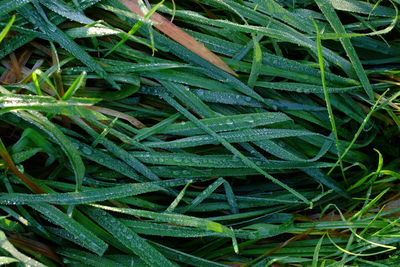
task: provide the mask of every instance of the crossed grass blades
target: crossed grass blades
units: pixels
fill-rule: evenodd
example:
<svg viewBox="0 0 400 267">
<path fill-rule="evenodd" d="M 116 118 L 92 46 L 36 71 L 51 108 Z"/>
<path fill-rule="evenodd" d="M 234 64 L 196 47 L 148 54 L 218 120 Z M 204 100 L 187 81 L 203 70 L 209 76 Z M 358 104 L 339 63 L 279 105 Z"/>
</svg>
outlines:
<svg viewBox="0 0 400 267">
<path fill-rule="evenodd" d="M 21 266 L 342 266 L 399 266 L 399 135 L 400 125 L 398 97 L 400 56 L 398 1 L 317 0 L 313 1 L 258 0 L 248 1 L 217 0 L 167 1 L 155 2 L 128 0 L 56 0 L 1 0 L 0 5 L 0 166 L 1 172 L 0 263 Z"/>
</svg>

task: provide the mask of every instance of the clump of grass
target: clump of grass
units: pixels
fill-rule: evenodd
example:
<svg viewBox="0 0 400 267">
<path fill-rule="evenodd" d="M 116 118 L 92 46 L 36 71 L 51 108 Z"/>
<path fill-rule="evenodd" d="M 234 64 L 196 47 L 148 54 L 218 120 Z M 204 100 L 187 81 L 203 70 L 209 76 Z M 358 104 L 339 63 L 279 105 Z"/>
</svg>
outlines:
<svg viewBox="0 0 400 267">
<path fill-rule="evenodd" d="M 270 266 L 345 266 L 398 266 L 399 160 L 399 84 L 398 3 L 354 1 L 265 1 L 199 0 L 187 2 L 163 2 L 105 0 L 43 1 L 18 1 L 2 0 L 0 4 L 0 148 L 1 208 L 0 229 L 0 264 L 43 266 Z"/>
</svg>

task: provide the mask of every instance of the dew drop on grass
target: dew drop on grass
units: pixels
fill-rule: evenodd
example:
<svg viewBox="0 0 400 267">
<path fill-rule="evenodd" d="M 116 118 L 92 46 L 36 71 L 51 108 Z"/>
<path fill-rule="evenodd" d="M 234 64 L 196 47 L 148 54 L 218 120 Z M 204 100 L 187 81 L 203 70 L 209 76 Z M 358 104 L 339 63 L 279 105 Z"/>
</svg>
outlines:
<svg viewBox="0 0 400 267">
<path fill-rule="evenodd" d="M 232 125 L 235 123 L 230 119 L 229 118 L 226 122 L 227 125 Z"/>
<path fill-rule="evenodd" d="M 91 155 L 93 153 L 92 149 L 88 148 L 89 147 L 84 147 L 82 150 L 83 153 L 87 155 Z"/>
<path fill-rule="evenodd" d="M 173 160 L 178 163 L 182 162 L 182 158 L 180 157 L 174 157 Z"/>
<path fill-rule="evenodd" d="M 250 124 L 254 123 L 254 119 L 250 116 L 248 116 L 244 118 L 244 121 Z"/>
</svg>

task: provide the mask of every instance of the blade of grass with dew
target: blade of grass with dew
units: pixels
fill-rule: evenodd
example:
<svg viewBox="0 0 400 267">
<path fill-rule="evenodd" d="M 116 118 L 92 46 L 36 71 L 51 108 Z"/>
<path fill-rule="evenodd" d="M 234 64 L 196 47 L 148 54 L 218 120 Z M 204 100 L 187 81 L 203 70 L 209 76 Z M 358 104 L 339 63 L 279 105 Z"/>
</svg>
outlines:
<svg viewBox="0 0 400 267">
<path fill-rule="evenodd" d="M 51 139 L 53 141 L 60 145 L 61 148 L 67 156 L 70 162 L 74 172 L 76 180 L 76 190 L 79 190 L 82 184 L 83 179 L 85 172 L 85 166 L 78 152 L 71 142 L 61 131 L 61 130 L 52 123 L 45 117 L 38 112 L 30 111 L 21 111 L 17 113 L 20 118 L 33 125 L 34 125 L 47 134 Z"/>
<path fill-rule="evenodd" d="M 94 23 L 94 21 L 86 16 L 81 12 L 68 5 L 62 0 L 45 0 L 40 2 L 41 4 L 45 6 L 50 10 L 60 15 L 73 21 L 75 21 L 84 24 L 90 24 Z"/>
<path fill-rule="evenodd" d="M 97 189 L 87 190 L 80 192 L 63 193 L 35 194 L 12 193 L 0 195 L 0 203 L 7 205 L 20 205 L 40 203 L 48 202 L 48 203 L 64 205 L 82 204 L 122 198 L 130 196 L 144 194 L 150 192 L 161 191 L 165 191 L 164 187 L 171 187 L 183 185 L 187 183 L 188 179 L 179 179 L 175 180 L 170 180 L 159 182 L 155 182 L 131 184 L 127 184 L 120 186 Z"/>
<path fill-rule="evenodd" d="M 85 51 L 78 45 L 73 41 L 62 31 L 53 24 L 49 24 L 44 22 L 40 20 L 41 16 L 33 7 L 28 7 L 28 5 L 22 7 L 18 10 L 21 14 L 33 24 L 39 27 L 48 37 L 50 39 L 60 44 L 64 48 L 90 68 L 92 70 L 96 72 L 101 77 L 108 81 L 114 88 L 119 88 L 119 85 L 109 78 L 107 74 L 101 66 Z"/>
<path fill-rule="evenodd" d="M 241 159 L 245 164 L 254 169 L 267 178 L 277 184 L 284 188 L 290 192 L 295 196 L 303 201 L 307 204 L 311 204 L 307 199 L 295 190 L 289 187 L 283 183 L 267 173 L 246 157 L 224 139 L 217 134 L 213 131 L 207 126 L 203 124 L 195 117 L 178 103 L 165 93 L 162 97 L 170 104 L 186 117 L 193 122 L 200 128 L 213 137 L 219 142 L 226 148 Z"/>
<path fill-rule="evenodd" d="M 20 34 L 11 38 L 9 42 L 3 45 L 5 46 L 0 45 L 1 49 L 0 50 L 0 58 L 2 58 L 7 55 L 11 53 L 22 46 L 30 42 L 35 39 L 36 36 L 27 34 Z M 99 2 L 99 0 L 92 0 L 88 1 L 82 0 L 77 0 L 80 4 L 80 9 L 83 10 Z M 12 6 L 11 9 L 0 9 L 4 12 L 9 12 L 29 2 L 29 0 L 24 0 L 22 1 L 15 2 L 14 0 L 12 3 L 17 3 L 17 6 Z M 65 18 L 59 17 L 55 20 L 55 24 L 57 25 L 65 21 Z M 8 5 L 9 1 L 10 0 L 3 0 L 2 2 L 6 5 Z"/>
<path fill-rule="evenodd" d="M 49 220 L 54 223 L 60 226 L 69 232 L 77 238 L 78 242 L 82 244 L 82 246 L 92 251 L 101 256 L 106 250 L 108 246 L 105 242 L 98 238 L 97 236 L 77 222 L 55 207 L 44 203 L 39 204 L 30 204 L 31 207 L 39 212 Z"/>
<path fill-rule="evenodd" d="M 373 90 L 363 67 L 351 42 L 348 38 L 341 38 L 339 39 L 343 46 L 348 56 L 353 65 L 355 71 L 366 93 L 371 100 L 373 99 Z M 330 2 L 325 2 L 321 0 L 316 0 L 316 2 L 323 13 L 336 33 L 345 33 L 345 30 L 336 13 L 336 12 Z M 322 54 L 322 50 L 318 53 Z M 318 49 L 321 50 L 321 48 Z"/>
<path fill-rule="evenodd" d="M 146 177 L 151 180 L 160 180 L 160 178 L 144 165 L 139 161 L 132 155 L 109 140 L 107 139 L 100 139 L 100 144 L 101 144 L 108 148 L 109 151 L 111 151 L 123 161 L 131 166 L 140 173 L 144 175 Z M 95 130 L 94 131 L 91 127 L 81 120 L 74 119 L 74 121 L 88 133 L 94 137 L 96 138 L 98 135 Z"/>
<path fill-rule="evenodd" d="M 240 131 L 228 132 L 223 132 L 218 135 L 226 140 L 231 143 L 245 142 L 256 141 L 261 141 L 267 139 L 273 139 L 289 137 L 294 137 L 308 135 L 318 135 L 318 134 L 306 131 L 299 130 L 285 129 L 245 129 Z M 144 143 L 147 147 L 166 148 L 182 148 L 198 146 L 210 144 L 215 144 L 219 142 L 218 138 L 213 136 L 205 135 L 200 135 L 198 136 L 193 136 L 166 142 L 148 142 Z"/>
<path fill-rule="evenodd" d="M 170 261 L 166 258 L 157 250 L 152 246 L 144 239 L 127 227 L 116 218 L 111 215 L 107 212 L 103 210 L 92 208 L 86 208 L 85 211 L 89 216 L 114 236 L 135 254 L 137 255 L 144 261 L 151 266 L 177 266 L 176 264 Z"/>
<path fill-rule="evenodd" d="M 339 139 L 338 135 L 335 121 L 332 108 L 330 102 L 329 94 L 326 87 L 325 80 L 324 72 L 325 70 L 322 52 L 321 51 L 321 42 L 319 30 L 317 24 L 315 24 L 317 35 L 318 60 L 320 68 L 321 74 L 321 78 L 323 86 L 325 100 L 331 124 L 331 128 L 334 136 L 335 138 L 335 142 L 339 160 L 339 162 L 342 172 L 344 178 L 344 173 L 343 164 L 341 158 L 341 149 L 339 146 Z"/>
<path fill-rule="evenodd" d="M 4 1 L 0 1 L 0 15 L 1 17 L 13 11 L 30 2 L 30 0 L 26 0 L 14 1 L 2 0 Z"/>
<path fill-rule="evenodd" d="M 252 113 L 222 116 L 221 117 L 200 119 L 200 121 L 211 129 L 216 132 L 232 131 L 236 130 L 256 128 L 256 127 L 263 126 L 271 125 L 277 123 L 284 122 L 288 122 L 292 119 L 283 113 L 279 112 L 261 112 L 259 113 Z M 187 136 L 198 135 L 203 133 L 203 131 L 197 127 L 195 123 L 189 121 L 189 122 L 171 124 L 161 131 L 162 134 L 177 135 Z"/>
<path fill-rule="evenodd" d="M 144 210 L 131 209 L 123 208 L 115 208 L 107 206 L 97 205 L 92 205 L 92 206 L 106 210 L 111 211 L 118 212 L 129 215 L 145 217 L 150 219 L 154 219 L 162 222 L 171 223 L 188 226 L 208 229 L 216 232 L 223 233 L 228 237 L 232 238 L 232 240 L 234 247 L 237 246 L 235 237 L 233 231 L 229 228 L 221 224 L 214 222 L 210 220 L 198 218 L 190 216 L 177 214 L 171 214 L 152 212 Z"/>
</svg>

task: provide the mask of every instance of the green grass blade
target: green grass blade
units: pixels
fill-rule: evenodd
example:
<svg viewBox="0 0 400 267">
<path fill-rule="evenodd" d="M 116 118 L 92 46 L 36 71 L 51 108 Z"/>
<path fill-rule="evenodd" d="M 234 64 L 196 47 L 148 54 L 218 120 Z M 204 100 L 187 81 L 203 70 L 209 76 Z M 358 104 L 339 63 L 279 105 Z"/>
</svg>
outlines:
<svg viewBox="0 0 400 267">
<path fill-rule="evenodd" d="M 86 78 L 86 72 L 82 72 L 82 74 L 78 76 L 74 82 L 72 84 L 67 90 L 61 99 L 63 100 L 67 100 L 71 98 L 80 87 L 84 86 L 84 85 Z"/>
<path fill-rule="evenodd" d="M 104 210 L 102 211 L 97 208 L 86 208 L 85 213 L 109 232 L 123 244 L 134 253 L 139 256 L 142 260 L 151 266 L 178 266 L 167 259 L 157 250 L 153 247 L 144 239 L 139 236 L 129 228 L 124 225 L 124 224 Z"/>
<path fill-rule="evenodd" d="M 329 94 L 327 90 L 325 80 L 325 75 L 324 77 L 325 70 L 323 56 L 321 50 L 321 42 L 319 30 L 317 24 L 315 24 L 317 32 L 317 38 L 318 58 L 319 66 L 320 66 L 322 85 L 323 83 L 324 95 L 326 104 L 329 116 L 329 119 L 331 124 L 331 128 L 335 138 L 335 142 L 339 161 L 343 176 L 344 178 L 344 173 L 343 164 L 341 158 L 341 149 L 339 146 L 339 139 L 333 112 L 331 105 Z M 371 93 L 372 95 L 372 90 Z"/>
<path fill-rule="evenodd" d="M 74 236 L 83 247 L 87 249 L 92 251 L 101 256 L 106 250 L 108 246 L 105 242 L 100 239 L 94 234 L 76 221 L 55 207 L 44 203 L 39 204 L 31 204 L 30 206 L 34 209 L 41 213 L 46 219 L 57 225 L 63 228 Z"/>
<path fill-rule="evenodd" d="M 6 26 L 6 27 L 3 28 L 0 33 L 0 44 L 6 36 L 10 30 L 12 25 L 14 24 L 16 17 L 17 16 L 13 15 L 10 20 Z"/>
<path fill-rule="evenodd" d="M 371 101 L 373 98 L 373 90 L 364 69 L 358 56 L 357 55 L 356 51 L 348 38 L 339 39 L 343 46 L 349 58 L 353 65 L 355 71 L 360 81 L 363 86 L 365 91 L 370 99 Z M 346 32 L 336 13 L 336 12 L 330 2 L 320 0 L 316 0 L 316 2 L 323 13 L 336 33 L 342 34 Z"/>
</svg>

